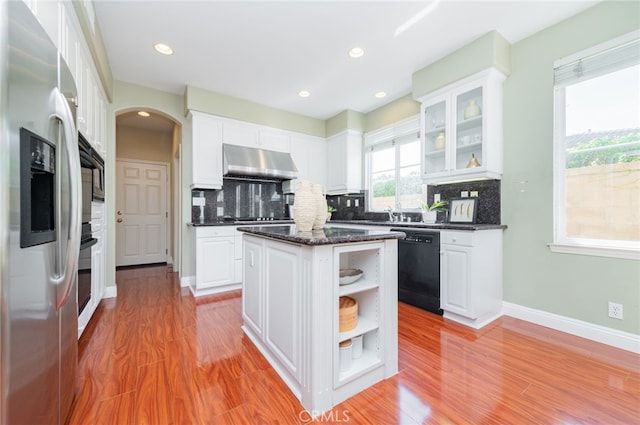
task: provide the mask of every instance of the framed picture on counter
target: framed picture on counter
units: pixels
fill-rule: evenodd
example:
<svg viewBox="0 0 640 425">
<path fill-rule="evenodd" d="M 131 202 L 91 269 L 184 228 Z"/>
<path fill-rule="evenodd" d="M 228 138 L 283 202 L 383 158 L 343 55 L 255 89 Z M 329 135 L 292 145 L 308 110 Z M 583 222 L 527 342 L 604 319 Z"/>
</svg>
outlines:
<svg viewBox="0 0 640 425">
<path fill-rule="evenodd" d="M 456 198 L 450 200 L 450 223 L 454 223 L 475 224 L 477 211 L 476 206 L 477 202 L 477 198 Z"/>
</svg>

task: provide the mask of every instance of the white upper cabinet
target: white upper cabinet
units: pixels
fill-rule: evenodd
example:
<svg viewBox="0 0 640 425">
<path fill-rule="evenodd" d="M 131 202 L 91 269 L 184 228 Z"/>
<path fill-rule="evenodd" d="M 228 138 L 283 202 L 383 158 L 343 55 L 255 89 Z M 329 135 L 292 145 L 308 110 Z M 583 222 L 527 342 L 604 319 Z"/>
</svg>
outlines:
<svg viewBox="0 0 640 425">
<path fill-rule="evenodd" d="M 362 188 L 362 132 L 351 130 L 346 130 L 328 138 L 326 144 L 326 193 L 332 195 L 359 192 Z"/>
<path fill-rule="evenodd" d="M 261 129 L 259 133 L 259 148 L 275 151 L 290 153 L 290 135 L 282 131 L 274 130 Z"/>
<path fill-rule="evenodd" d="M 190 110 L 189 115 L 192 127 L 192 147 L 193 151 L 192 172 L 192 182 L 191 187 L 201 189 L 218 189 L 222 187 L 222 152 L 223 124 L 220 120 L 213 116 Z"/>
<path fill-rule="evenodd" d="M 283 130 L 275 129 L 245 122 L 228 119 L 224 120 L 223 131 L 223 143 L 254 148 L 258 148 L 282 152 L 290 153 L 290 135 Z"/>
<path fill-rule="evenodd" d="M 503 168 L 502 159 L 502 84 L 505 75 L 494 69 L 488 69 L 445 87 L 420 99 L 421 103 L 422 173 L 423 181 L 428 184 L 435 184 L 484 178 L 501 178 Z"/>
<path fill-rule="evenodd" d="M 306 135 L 299 134 L 291 136 L 290 152 L 293 160 L 298 170 L 298 179 L 304 179 L 319 184 L 325 187 L 325 158 L 326 142 L 322 138 Z M 288 190 L 295 192 L 295 184 L 288 186 Z"/>
<path fill-rule="evenodd" d="M 325 183 L 324 175 L 325 169 L 325 144 L 324 139 L 317 137 L 230 119 L 195 111 L 189 111 L 189 115 L 192 125 L 193 149 L 193 175 L 192 188 L 207 189 L 218 189 L 222 187 L 223 180 L 222 167 L 222 143 L 276 151 L 290 153 L 299 172 L 299 177 L 307 179 L 321 184 Z"/>
<path fill-rule="evenodd" d="M 259 148 L 259 131 L 256 125 L 239 121 L 229 120 L 224 120 L 223 131 L 223 143 L 255 148 Z"/>
</svg>

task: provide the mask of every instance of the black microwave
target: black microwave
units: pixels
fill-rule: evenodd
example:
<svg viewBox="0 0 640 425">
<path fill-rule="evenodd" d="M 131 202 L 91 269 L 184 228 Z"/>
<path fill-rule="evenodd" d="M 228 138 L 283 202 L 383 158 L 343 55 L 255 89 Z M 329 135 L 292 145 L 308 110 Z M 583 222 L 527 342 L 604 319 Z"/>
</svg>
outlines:
<svg viewBox="0 0 640 425">
<path fill-rule="evenodd" d="M 105 186 L 104 165 L 104 161 L 103 159 L 90 144 L 83 135 L 79 133 L 79 147 L 81 164 L 82 168 L 87 168 L 91 170 L 92 178 L 92 195 L 91 199 L 94 201 L 100 201 L 104 202 L 105 198 Z"/>
</svg>

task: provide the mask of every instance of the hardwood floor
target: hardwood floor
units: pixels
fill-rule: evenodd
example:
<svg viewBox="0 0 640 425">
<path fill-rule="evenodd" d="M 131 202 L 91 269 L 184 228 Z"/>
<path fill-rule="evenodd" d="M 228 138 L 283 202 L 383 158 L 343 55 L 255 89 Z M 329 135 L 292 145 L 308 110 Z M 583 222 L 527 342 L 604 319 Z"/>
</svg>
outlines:
<svg viewBox="0 0 640 425">
<path fill-rule="evenodd" d="M 287 424 L 310 423 L 309 416 L 262 356 L 241 331 L 241 300 L 239 292 L 194 300 L 187 288 L 181 289 L 176 275 L 164 265 L 117 271 L 118 295 L 116 299 L 103 300 L 79 342 L 79 374 L 77 395 L 68 424 L 150 424 Z M 402 303 L 399 307 L 399 374 L 349 399 L 316 419 L 317 423 L 376 424 L 640 424 L 640 356 L 504 316 L 478 332 Z"/>
</svg>

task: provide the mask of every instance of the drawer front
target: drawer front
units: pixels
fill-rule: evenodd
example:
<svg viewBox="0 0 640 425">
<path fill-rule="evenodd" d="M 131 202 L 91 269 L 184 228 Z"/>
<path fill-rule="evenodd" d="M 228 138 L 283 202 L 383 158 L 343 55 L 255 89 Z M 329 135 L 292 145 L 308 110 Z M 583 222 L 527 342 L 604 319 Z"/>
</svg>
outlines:
<svg viewBox="0 0 640 425">
<path fill-rule="evenodd" d="M 446 231 L 444 230 L 440 232 L 440 243 L 443 244 L 459 245 L 468 246 L 473 246 L 473 242 L 474 232 L 470 231 Z"/>
<path fill-rule="evenodd" d="M 205 237 L 216 237 L 235 236 L 235 226 L 210 226 L 204 227 L 198 226 L 200 227 L 196 227 L 196 238 Z"/>
</svg>

